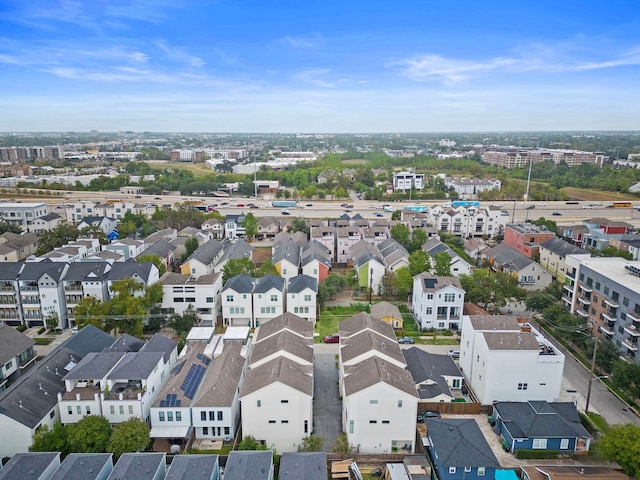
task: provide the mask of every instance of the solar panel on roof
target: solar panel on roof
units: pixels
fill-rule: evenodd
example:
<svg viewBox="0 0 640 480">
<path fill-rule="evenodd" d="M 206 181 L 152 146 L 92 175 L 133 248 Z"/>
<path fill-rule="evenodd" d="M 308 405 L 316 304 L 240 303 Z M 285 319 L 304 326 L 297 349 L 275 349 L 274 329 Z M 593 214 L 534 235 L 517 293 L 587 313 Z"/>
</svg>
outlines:
<svg viewBox="0 0 640 480">
<path fill-rule="evenodd" d="M 165 400 L 161 400 L 159 406 L 161 407 L 165 407 Z"/>
<path fill-rule="evenodd" d="M 174 406 L 179 407 L 181 406 L 181 400 L 175 400 L 174 402 Z"/>
</svg>

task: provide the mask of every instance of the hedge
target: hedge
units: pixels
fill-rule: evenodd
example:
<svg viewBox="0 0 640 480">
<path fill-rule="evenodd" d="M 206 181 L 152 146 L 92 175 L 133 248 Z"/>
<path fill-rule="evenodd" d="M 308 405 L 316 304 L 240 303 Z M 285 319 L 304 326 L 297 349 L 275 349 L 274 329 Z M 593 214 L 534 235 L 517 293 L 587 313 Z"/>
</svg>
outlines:
<svg viewBox="0 0 640 480">
<path fill-rule="evenodd" d="M 560 452 L 557 450 L 541 450 L 521 449 L 517 449 L 515 453 L 518 459 L 554 459 L 558 458 Z"/>
</svg>

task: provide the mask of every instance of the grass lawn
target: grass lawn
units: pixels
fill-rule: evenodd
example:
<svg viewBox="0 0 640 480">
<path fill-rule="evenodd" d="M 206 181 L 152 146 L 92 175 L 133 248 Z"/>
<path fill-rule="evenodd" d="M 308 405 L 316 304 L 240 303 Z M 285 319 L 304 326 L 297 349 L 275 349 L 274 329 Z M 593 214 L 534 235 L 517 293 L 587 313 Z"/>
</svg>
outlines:
<svg viewBox="0 0 640 480">
<path fill-rule="evenodd" d="M 185 163 L 171 162 L 168 161 L 164 162 L 149 162 L 148 164 L 151 169 L 162 170 L 167 169 L 171 169 L 175 171 L 179 170 L 183 170 L 190 171 L 197 176 L 201 176 L 207 174 L 214 174 L 215 172 L 210 168 L 205 165 L 207 164 L 201 163 L 194 164 L 192 163 Z"/>
<path fill-rule="evenodd" d="M 35 337 L 34 340 L 36 345 L 48 345 L 54 341 L 54 338 L 40 337 Z"/>
<path fill-rule="evenodd" d="M 319 318 L 315 326 L 315 343 L 323 343 L 324 337 L 338 332 L 338 324 L 348 318 L 361 311 L 368 311 L 368 304 L 354 304 L 351 306 L 327 307 L 321 309 Z"/>
<path fill-rule="evenodd" d="M 232 445 L 228 444 L 230 445 L 223 445 L 223 447 L 219 450 L 200 450 L 192 449 L 189 454 L 211 454 L 224 455 L 228 455 L 229 453 L 232 449 Z"/>
<path fill-rule="evenodd" d="M 604 201 L 627 200 L 633 201 L 637 200 L 637 196 L 630 194 L 623 194 L 616 192 L 608 192 L 597 190 L 582 189 L 571 187 L 564 187 L 559 191 L 566 193 L 569 197 L 588 201 Z"/>
</svg>

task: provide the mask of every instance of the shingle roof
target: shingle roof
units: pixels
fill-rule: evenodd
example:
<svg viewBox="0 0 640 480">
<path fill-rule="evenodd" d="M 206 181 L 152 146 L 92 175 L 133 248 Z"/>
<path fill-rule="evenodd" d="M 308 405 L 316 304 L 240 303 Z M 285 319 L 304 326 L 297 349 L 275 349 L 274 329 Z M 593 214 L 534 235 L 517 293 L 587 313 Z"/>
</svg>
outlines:
<svg viewBox="0 0 640 480">
<path fill-rule="evenodd" d="M 503 243 L 500 243 L 494 247 L 490 248 L 485 251 L 486 256 L 494 259 L 495 263 L 501 266 L 506 270 L 512 272 L 517 272 L 536 262 L 521 254 L 516 250 Z"/>
<path fill-rule="evenodd" d="M 254 343 L 257 343 L 274 335 L 287 331 L 297 334 L 302 337 L 307 338 L 313 338 L 313 326 L 311 322 L 290 312 L 286 312 L 266 322 L 261 323 L 254 337 Z"/>
<path fill-rule="evenodd" d="M 202 361 L 204 351 L 207 345 L 205 341 L 188 341 L 178 360 L 162 386 L 152 406 L 157 407 L 161 406 L 161 402 L 164 403 L 167 394 L 171 394 L 175 395 L 175 400 L 180 400 L 180 407 L 186 407 L 190 405 L 193 400 L 186 396 L 182 386 L 193 365 L 196 365 L 205 368 L 205 375 L 211 366 L 211 362 L 207 365 L 206 361 Z M 203 387 L 204 381 L 197 388 L 199 389 Z"/>
<path fill-rule="evenodd" d="M 67 263 L 57 262 L 52 262 L 46 259 L 39 262 L 30 262 L 26 263 L 19 276 L 19 280 L 34 281 L 38 281 L 45 274 L 49 276 L 56 281 L 60 281 L 61 277 L 67 266 Z"/>
<path fill-rule="evenodd" d="M 253 254 L 254 247 L 242 239 L 238 239 L 233 242 L 226 241 L 222 242 L 223 247 L 223 251 L 222 255 L 216 265 L 219 265 L 231 259 L 252 258 Z"/>
<path fill-rule="evenodd" d="M 379 383 L 384 383 L 405 393 L 411 396 L 418 397 L 413 380 L 408 371 L 378 357 L 372 357 L 368 359 L 351 366 L 345 366 L 344 386 L 346 395 L 350 395 L 359 392 Z"/>
<path fill-rule="evenodd" d="M 5 281 L 16 281 L 22 269 L 26 264 L 22 262 L 2 262 L 2 268 L 0 268 L 0 280 Z"/>
<path fill-rule="evenodd" d="M 103 261 L 86 261 L 84 262 L 74 262 L 70 264 L 68 269 L 64 276 L 64 281 L 81 281 L 90 280 L 101 281 L 105 279 L 110 268 L 109 264 Z"/>
<path fill-rule="evenodd" d="M 392 326 L 373 317 L 369 314 L 365 312 L 360 312 L 339 323 L 338 328 L 340 335 L 340 337 L 344 339 L 362 332 L 366 330 L 370 330 L 390 340 L 395 340 L 396 337 Z"/>
<path fill-rule="evenodd" d="M 162 353 L 158 352 L 136 352 L 132 353 L 125 353 L 124 356 L 113 371 L 107 376 L 108 379 L 117 380 L 122 380 L 147 379 L 162 359 Z"/>
<path fill-rule="evenodd" d="M 430 292 L 437 291 L 449 286 L 453 286 L 461 290 L 462 290 L 460 279 L 456 277 L 440 276 L 433 276 L 426 272 L 422 272 L 413 278 L 421 278 L 420 284 L 424 292 Z"/>
<path fill-rule="evenodd" d="M 300 364 L 313 364 L 313 339 L 302 339 L 298 336 L 288 331 L 284 331 L 279 335 L 275 335 L 265 339 L 254 345 L 250 360 L 250 365 L 275 355 L 281 355 L 285 353 L 298 359 Z"/>
<path fill-rule="evenodd" d="M 309 396 L 313 396 L 313 366 L 302 365 L 287 358 L 281 356 L 256 367 L 251 367 L 246 376 L 240 397 L 244 397 L 265 387 L 276 383 L 280 383 Z"/>
<path fill-rule="evenodd" d="M 561 256 L 565 256 L 571 254 L 588 254 L 588 252 L 573 245 L 557 237 L 556 237 L 541 243 L 540 246 L 556 254 Z"/>
<path fill-rule="evenodd" d="M 273 464 L 271 451 L 230 451 L 225 469 L 225 480 L 267 480 L 272 478 L 272 474 Z"/>
<path fill-rule="evenodd" d="M 89 480 L 96 479 L 106 465 L 113 467 L 113 453 L 72 453 L 67 456 L 51 478 L 50 480 Z"/>
<path fill-rule="evenodd" d="M 286 452 L 281 456 L 279 468 L 279 480 L 300 480 L 304 478 L 306 480 L 327 480 L 327 465 L 326 454 L 323 452 Z"/>
<path fill-rule="evenodd" d="M 49 476 L 43 475 L 48 467 L 54 463 L 59 465 L 60 459 L 60 452 L 27 452 L 25 453 L 18 453 L 12 457 L 0 472 L 0 479 L 7 480 L 15 480 L 49 478 Z"/>
<path fill-rule="evenodd" d="M 238 342 L 229 342 L 224 345 L 222 353 L 214 359 L 205 374 L 202 385 L 193 401 L 192 406 L 197 407 L 231 407 L 241 379 L 246 362 L 246 360 L 241 354 L 242 345 Z"/>
<path fill-rule="evenodd" d="M 316 278 L 307 275 L 301 274 L 289 279 L 287 287 L 287 293 L 300 293 L 308 288 L 317 293 L 318 287 L 318 283 Z"/>
<path fill-rule="evenodd" d="M 12 327 L 7 325 L 0 325 L 0 365 L 5 365 L 10 360 L 21 354 L 30 348 L 35 345 L 35 341 L 31 338 L 16 330 Z"/>
<path fill-rule="evenodd" d="M 439 355 L 426 352 L 416 347 L 402 350 L 404 356 L 407 364 L 407 368 L 411 375 L 416 385 L 421 384 L 418 390 L 419 398 L 433 398 L 440 394 L 444 394 L 453 397 L 445 377 L 464 377 L 452 358 L 448 355 Z"/>
<path fill-rule="evenodd" d="M 186 263 L 192 260 L 196 260 L 205 265 L 210 265 L 218 258 L 221 253 L 223 246 L 219 241 L 213 239 L 204 243 L 197 248 L 188 258 L 184 263 Z"/>
<path fill-rule="evenodd" d="M 391 316 L 397 318 L 402 318 L 401 312 L 397 306 L 389 302 L 383 301 L 371 305 L 370 310 L 371 317 L 379 320 L 383 317 L 387 316 Z"/>
<path fill-rule="evenodd" d="M 236 292 L 241 293 L 252 293 L 253 291 L 256 280 L 255 278 L 244 274 L 241 274 L 228 279 L 223 288 L 222 291 L 223 292 L 230 289 Z"/>
<path fill-rule="evenodd" d="M 153 480 L 158 470 L 166 471 L 166 453 L 155 453 L 145 452 L 143 453 L 126 453 L 121 455 L 112 472 L 109 476 L 107 480 Z"/>
<path fill-rule="evenodd" d="M 8 389 L 0 393 L 0 413 L 5 415 L 33 429 L 57 404 L 57 393 L 66 390 L 62 378 L 66 372 L 65 367 L 69 366 L 71 361 L 78 362 L 90 352 L 99 352 L 113 343 L 113 337 L 89 324 L 57 347 L 21 377 Z"/>
<path fill-rule="evenodd" d="M 215 471 L 218 467 L 219 460 L 218 455 L 210 454 L 200 454 L 196 455 L 175 455 L 173 459 L 165 480 L 211 480 Z"/>
<path fill-rule="evenodd" d="M 113 264 L 108 274 L 108 281 L 114 281 L 121 280 L 132 277 L 137 277 L 143 280 L 149 280 L 150 273 L 154 267 L 153 262 L 147 262 L 127 261 L 125 262 L 117 262 Z"/>
<path fill-rule="evenodd" d="M 264 276 L 257 279 L 253 291 L 255 293 L 265 293 L 273 289 L 283 292 L 284 291 L 285 279 L 279 276 L 273 274 L 269 274 Z"/>
<path fill-rule="evenodd" d="M 148 255 L 152 255 L 157 256 L 161 258 L 165 258 L 172 252 L 176 249 L 176 246 L 172 244 L 165 239 L 161 238 L 142 252 L 136 258 Z"/>
<path fill-rule="evenodd" d="M 429 418 L 425 421 L 434 452 L 436 452 L 439 464 L 443 467 L 478 467 L 499 468 L 500 466 L 488 443 L 474 419 L 436 418 Z"/>
<path fill-rule="evenodd" d="M 145 342 L 129 334 L 125 333 L 115 341 L 107 348 L 103 351 L 122 352 L 135 352 L 139 351 L 145 344 Z"/>
<path fill-rule="evenodd" d="M 172 352 L 176 349 L 177 343 L 176 341 L 161 334 L 157 333 L 141 348 L 140 352 L 158 352 L 163 354 L 163 360 L 167 363 Z"/>
<path fill-rule="evenodd" d="M 285 260 L 294 265 L 298 266 L 300 262 L 300 246 L 290 239 L 279 243 L 273 246 L 272 257 L 272 262 L 274 265 Z"/>
<path fill-rule="evenodd" d="M 104 378 L 107 374 L 124 356 L 126 352 L 112 352 L 106 351 L 104 352 L 90 352 L 81 360 L 76 365 L 71 371 L 64 376 L 63 380 L 94 380 Z"/>
<path fill-rule="evenodd" d="M 494 402 L 494 407 L 508 430 L 514 438 L 547 438 L 551 437 L 570 438 L 592 438 L 587 430 L 582 426 L 579 414 L 573 402 L 558 402 L 531 401 L 527 402 Z"/>
<path fill-rule="evenodd" d="M 366 330 L 348 338 L 341 338 L 341 357 L 344 364 L 349 363 L 361 356 L 371 352 L 378 356 L 383 355 L 400 363 L 405 365 L 405 360 L 400 347 L 395 337 L 392 339 L 386 338 L 370 330 Z"/>
</svg>

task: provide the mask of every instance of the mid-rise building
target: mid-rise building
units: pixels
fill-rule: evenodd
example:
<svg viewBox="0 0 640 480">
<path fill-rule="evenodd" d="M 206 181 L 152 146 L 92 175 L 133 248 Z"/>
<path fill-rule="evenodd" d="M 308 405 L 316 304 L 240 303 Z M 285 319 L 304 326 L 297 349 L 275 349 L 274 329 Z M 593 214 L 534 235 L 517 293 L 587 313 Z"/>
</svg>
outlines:
<svg viewBox="0 0 640 480">
<path fill-rule="evenodd" d="M 413 280 L 413 289 L 411 309 L 418 325 L 421 330 L 430 329 L 444 330 L 445 329 L 458 330 L 461 326 L 465 292 L 462 287 L 460 281 L 457 277 L 443 277 L 431 276 L 427 271 L 415 276 Z"/>
</svg>

